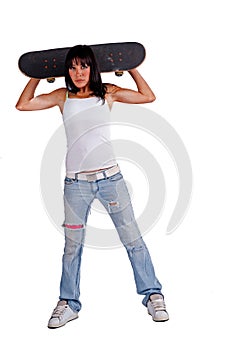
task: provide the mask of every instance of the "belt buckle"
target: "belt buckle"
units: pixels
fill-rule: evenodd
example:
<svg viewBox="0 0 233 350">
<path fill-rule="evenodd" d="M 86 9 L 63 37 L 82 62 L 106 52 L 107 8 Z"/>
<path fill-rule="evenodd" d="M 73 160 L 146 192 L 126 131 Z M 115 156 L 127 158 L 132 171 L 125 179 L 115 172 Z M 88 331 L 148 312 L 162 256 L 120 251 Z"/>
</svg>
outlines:
<svg viewBox="0 0 233 350">
<path fill-rule="evenodd" d="M 93 182 L 97 180 L 97 174 L 87 174 L 86 177 L 88 182 Z"/>
</svg>

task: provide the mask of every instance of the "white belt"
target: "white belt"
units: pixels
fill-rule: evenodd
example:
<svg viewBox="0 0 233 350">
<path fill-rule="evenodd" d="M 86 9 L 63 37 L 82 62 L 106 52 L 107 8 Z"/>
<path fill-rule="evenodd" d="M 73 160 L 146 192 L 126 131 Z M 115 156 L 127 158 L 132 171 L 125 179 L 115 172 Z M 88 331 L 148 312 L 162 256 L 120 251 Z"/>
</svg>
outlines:
<svg viewBox="0 0 233 350">
<path fill-rule="evenodd" d="M 72 178 L 74 178 L 77 180 L 84 180 L 90 182 L 95 182 L 95 181 L 108 178 L 120 172 L 120 169 L 118 165 L 117 165 L 115 166 L 114 166 L 105 170 L 103 170 L 95 172 L 87 172 L 77 173 L 73 174 Z"/>
</svg>

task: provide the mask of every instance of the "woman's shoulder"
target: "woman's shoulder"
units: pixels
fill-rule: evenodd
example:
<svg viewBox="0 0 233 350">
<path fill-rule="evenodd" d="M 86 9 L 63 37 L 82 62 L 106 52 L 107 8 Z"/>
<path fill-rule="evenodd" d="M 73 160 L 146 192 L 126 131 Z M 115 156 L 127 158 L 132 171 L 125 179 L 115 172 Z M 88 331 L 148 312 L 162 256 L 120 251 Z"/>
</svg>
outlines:
<svg viewBox="0 0 233 350">
<path fill-rule="evenodd" d="M 63 96 L 61 95 L 66 95 L 67 91 L 67 89 L 63 87 L 64 88 L 59 88 L 54 90 L 52 93 L 58 95 Z"/>
<path fill-rule="evenodd" d="M 50 93 L 50 94 L 54 96 L 55 99 L 65 101 L 67 94 L 67 89 L 65 88 L 59 88 L 54 90 Z"/>
<path fill-rule="evenodd" d="M 105 84 L 106 88 L 106 91 L 105 98 L 108 102 L 109 106 L 112 107 L 113 102 L 116 101 L 116 97 L 118 93 L 122 88 L 116 85 L 112 84 Z"/>
<path fill-rule="evenodd" d="M 110 83 L 106 83 L 104 84 L 106 88 L 106 93 L 109 94 L 113 93 L 118 90 L 119 90 L 119 87 L 116 85 Z"/>
</svg>

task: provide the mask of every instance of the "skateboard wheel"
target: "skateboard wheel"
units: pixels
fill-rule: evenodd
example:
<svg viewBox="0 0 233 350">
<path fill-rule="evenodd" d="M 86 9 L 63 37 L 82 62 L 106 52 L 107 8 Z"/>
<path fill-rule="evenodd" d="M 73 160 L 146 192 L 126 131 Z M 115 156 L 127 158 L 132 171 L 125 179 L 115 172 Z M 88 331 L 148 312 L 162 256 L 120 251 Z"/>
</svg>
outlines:
<svg viewBox="0 0 233 350">
<path fill-rule="evenodd" d="M 47 82 L 50 83 L 54 83 L 55 82 L 55 78 L 47 78 Z"/>
<path fill-rule="evenodd" d="M 119 77 L 123 75 L 123 71 L 117 71 L 116 70 L 115 75 Z"/>
</svg>

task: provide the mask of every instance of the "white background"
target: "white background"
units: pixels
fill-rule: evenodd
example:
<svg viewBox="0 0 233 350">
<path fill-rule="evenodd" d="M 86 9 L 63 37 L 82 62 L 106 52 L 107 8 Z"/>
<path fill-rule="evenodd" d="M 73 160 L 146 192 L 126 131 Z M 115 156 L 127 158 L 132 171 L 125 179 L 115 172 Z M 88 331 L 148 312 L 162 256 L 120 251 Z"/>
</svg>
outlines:
<svg viewBox="0 0 233 350">
<path fill-rule="evenodd" d="M 24 0 L 17 2 L 5 2 L 1 4 L 1 30 L 2 36 L 1 59 L 1 128 L 0 132 L 1 206 L 1 339 L 6 350 L 18 347 L 25 349 L 63 348 L 92 349 L 146 348 L 191 350 L 211 348 L 232 349 L 232 341 L 230 324 L 232 309 L 232 260 L 231 256 L 232 210 L 232 94 L 232 36 L 233 28 L 230 1 L 187 0 L 139 1 L 89 1 L 63 2 L 42 0 L 38 2 Z M 118 41 L 138 41 L 144 44 L 147 50 L 147 57 L 140 70 L 157 95 L 157 101 L 148 107 L 162 116 L 176 129 L 188 150 L 192 163 L 194 178 L 193 196 L 189 210 L 183 222 L 172 235 L 165 235 L 170 209 L 166 210 L 156 228 L 144 236 L 162 284 L 171 321 L 160 324 L 152 322 L 136 293 L 130 265 L 124 249 L 104 250 L 86 249 L 83 257 L 81 290 L 83 307 L 79 319 L 54 332 L 47 328 L 47 321 L 58 299 L 63 245 L 63 237 L 52 224 L 45 212 L 40 193 L 40 168 L 43 152 L 52 134 L 61 125 L 61 118 L 57 109 L 40 112 L 18 112 L 14 106 L 27 80 L 18 70 L 17 63 L 19 56 L 27 51 L 69 46 L 80 43 L 93 44 Z M 58 81 L 52 86 L 43 81 L 38 91 L 45 91 L 63 85 L 63 81 Z M 126 76 L 117 81 L 119 85 L 130 86 L 131 82 Z M 174 198 L 169 193 L 173 178 L 166 176 L 169 184 L 167 203 Z M 173 164 L 169 162 L 167 171 L 174 175 Z M 114 75 L 109 74 L 107 80 L 116 83 Z M 174 177 L 174 188 L 178 179 Z"/>
</svg>

